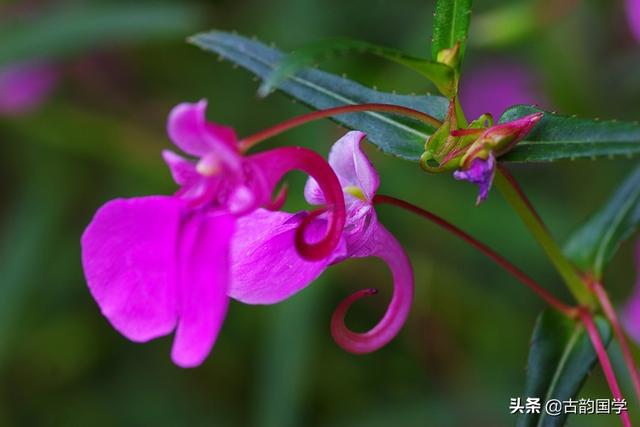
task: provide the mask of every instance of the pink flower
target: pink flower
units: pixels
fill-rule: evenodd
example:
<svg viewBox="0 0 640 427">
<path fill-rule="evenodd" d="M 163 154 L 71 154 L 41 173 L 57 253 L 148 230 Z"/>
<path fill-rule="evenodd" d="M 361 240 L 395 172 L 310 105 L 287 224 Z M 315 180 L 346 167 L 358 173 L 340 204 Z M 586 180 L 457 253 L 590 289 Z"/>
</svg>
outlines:
<svg viewBox="0 0 640 427">
<path fill-rule="evenodd" d="M 311 218 L 305 213 L 292 214 L 283 212 L 271 212 L 261 209 L 239 220 L 232 253 L 233 265 L 233 278 L 229 296 L 242 302 L 250 304 L 270 304 L 282 301 L 305 287 L 322 273 L 329 266 L 349 258 L 378 257 L 390 267 L 394 283 L 393 297 L 384 317 L 374 328 L 365 333 L 355 333 L 347 329 L 344 323 L 344 317 L 349 306 L 358 299 L 375 293 L 374 289 L 361 290 L 345 300 L 335 312 L 332 321 L 332 333 L 337 343 L 345 349 L 354 353 L 367 353 L 382 347 L 396 335 L 406 321 L 413 296 L 413 274 L 408 258 L 395 238 L 378 222 L 373 201 L 379 182 L 378 174 L 360 148 L 360 142 L 366 137 L 362 132 L 351 131 L 335 143 L 329 155 L 329 163 L 336 173 L 343 189 L 347 210 L 347 219 L 342 240 L 331 256 L 319 261 L 311 262 L 300 257 L 295 248 L 293 235 L 303 220 Z M 305 197 L 310 204 L 320 205 L 326 204 L 324 194 L 315 180 L 310 178 L 305 189 Z M 311 239 L 318 239 L 326 226 L 326 217 L 312 218 L 306 234 Z"/>
<path fill-rule="evenodd" d="M 7 115 L 17 115 L 26 113 L 34 109 L 44 102 L 55 86 L 58 79 L 58 71 L 52 64 L 40 61 L 32 61 L 13 64 L 0 69 L 0 114 Z"/>
<path fill-rule="evenodd" d="M 640 344 L 640 238 L 636 245 L 636 259 L 637 277 L 634 292 L 623 310 L 622 321 L 628 333 L 636 342 Z"/>
<path fill-rule="evenodd" d="M 640 43 L 640 0 L 626 0 L 626 9 L 629 22 L 631 30 L 636 40 Z"/>
<path fill-rule="evenodd" d="M 332 254 L 341 242 L 345 219 L 345 206 L 341 187 L 336 176 L 323 158 L 312 151 L 298 147 L 280 148 L 245 157 L 238 151 L 235 133 L 232 129 L 205 121 L 206 100 L 195 104 L 183 103 L 173 108 L 168 121 L 168 136 L 183 151 L 198 158 L 197 163 L 167 151 L 163 155 L 180 189 L 174 196 L 153 196 L 111 200 L 100 208 L 82 236 L 82 263 L 90 291 L 104 314 L 116 330 L 132 341 L 143 342 L 175 332 L 172 351 L 172 360 L 181 367 L 192 367 L 201 364 L 211 350 L 226 314 L 232 261 L 231 248 L 242 235 L 243 218 L 261 206 L 268 206 L 275 186 L 285 173 L 294 169 L 303 170 L 319 181 L 330 214 L 322 234 L 314 234 L 315 240 L 311 245 L 299 237 L 297 245 L 303 256 L 309 259 L 322 259 Z"/>
</svg>

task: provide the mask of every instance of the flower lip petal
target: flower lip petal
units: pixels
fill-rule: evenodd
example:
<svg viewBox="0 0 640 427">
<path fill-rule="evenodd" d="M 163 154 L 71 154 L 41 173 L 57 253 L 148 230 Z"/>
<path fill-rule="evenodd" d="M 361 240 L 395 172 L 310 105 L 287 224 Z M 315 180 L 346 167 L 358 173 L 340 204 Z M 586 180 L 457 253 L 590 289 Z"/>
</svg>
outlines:
<svg viewBox="0 0 640 427">
<path fill-rule="evenodd" d="M 172 349 L 172 359 L 177 365 L 185 368 L 198 366 L 206 359 L 215 342 L 227 312 L 228 304 L 228 289 L 230 278 L 230 260 L 229 255 L 231 238 L 235 228 L 235 219 L 232 215 L 222 212 L 207 212 L 203 210 L 195 210 L 183 223 L 178 249 L 179 265 L 178 275 L 180 283 L 179 292 L 178 323 Z"/>
<path fill-rule="evenodd" d="M 259 209 L 244 217 L 240 218 L 232 247 L 232 281 L 229 292 L 230 297 L 247 304 L 273 304 L 288 298 L 301 290 L 314 280 L 336 259 L 343 258 L 347 253 L 343 240 L 330 256 L 318 261 L 310 261 L 302 258 L 296 249 L 294 242 L 296 231 L 305 215 L 268 211 L 264 209 Z M 308 227 L 308 233 L 311 240 L 317 240 L 323 236 L 326 223 L 324 219 L 318 219 Z"/>
<path fill-rule="evenodd" d="M 100 207 L 81 238 L 83 268 L 90 292 L 104 315 L 116 330 L 132 341 L 143 342 L 171 333 L 176 324 L 176 291 L 178 284 L 175 277 L 177 265 L 175 250 L 182 207 L 182 202 L 175 197 L 158 196 L 113 200 Z"/>
</svg>

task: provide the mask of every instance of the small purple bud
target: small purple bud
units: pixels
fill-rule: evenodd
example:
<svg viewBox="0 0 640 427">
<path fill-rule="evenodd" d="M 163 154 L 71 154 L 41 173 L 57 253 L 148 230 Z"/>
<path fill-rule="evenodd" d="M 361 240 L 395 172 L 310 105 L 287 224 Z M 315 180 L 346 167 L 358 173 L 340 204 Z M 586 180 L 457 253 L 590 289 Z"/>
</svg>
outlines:
<svg viewBox="0 0 640 427">
<path fill-rule="evenodd" d="M 479 186 L 479 194 L 476 200 L 476 205 L 478 205 L 487 198 L 495 174 L 496 162 L 494 155 L 490 153 L 487 159 L 475 158 L 467 169 L 455 171 L 453 175 L 456 180 L 465 180 L 470 182 Z"/>
</svg>

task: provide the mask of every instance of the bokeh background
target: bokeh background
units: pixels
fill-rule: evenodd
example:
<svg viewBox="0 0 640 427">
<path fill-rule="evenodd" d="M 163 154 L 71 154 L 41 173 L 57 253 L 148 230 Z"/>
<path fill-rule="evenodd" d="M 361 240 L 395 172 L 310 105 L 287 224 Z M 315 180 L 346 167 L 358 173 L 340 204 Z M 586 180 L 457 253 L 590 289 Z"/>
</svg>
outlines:
<svg viewBox="0 0 640 427">
<path fill-rule="evenodd" d="M 337 302 L 358 288 L 380 287 L 381 295 L 356 304 L 348 319 L 352 328 L 370 328 L 383 313 L 390 293 L 390 278 L 383 265 L 376 260 L 356 260 L 332 268 L 302 293 L 276 306 L 248 306 L 233 302 L 214 351 L 199 369 L 181 370 L 169 362 L 170 336 L 141 346 L 128 341 L 111 328 L 88 293 L 81 268 L 79 238 L 98 206 L 114 197 L 169 193 L 175 190 L 159 151 L 170 146 L 164 130 L 168 110 L 179 102 L 208 98 L 210 119 L 231 125 L 243 136 L 307 110 L 278 94 L 258 100 L 252 76 L 184 42 L 188 35 L 211 28 L 239 31 L 288 50 L 322 37 L 350 36 L 404 49 L 418 56 L 428 56 L 434 1 L 350 0 L 224 0 L 158 2 L 26 1 L 0 2 L 0 70 L 19 62 L 46 64 L 56 81 L 41 102 L 19 111 L 2 111 L 0 122 L 0 426 L 9 426 L 428 426 L 510 426 L 516 421 L 508 412 L 509 399 L 522 393 L 530 332 L 543 305 L 534 295 L 476 251 L 432 225 L 389 206 L 377 209 L 383 222 L 406 247 L 415 269 L 416 299 L 404 330 L 389 346 L 373 354 L 358 357 L 344 352 L 329 337 L 329 318 Z M 462 100 L 469 113 L 500 112 L 510 103 L 533 102 L 562 113 L 631 120 L 640 119 L 640 43 L 632 37 L 622 1 L 476 0 L 470 45 L 464 67 Z M 447 176 L 425 175 L 414 165 L 367 148 L 382 177 L 381 192 L 404 198 L 438 213 L 501 251 L 534 277 L 567 299 L 561 282 L 513 212 L 495 192 L 482 207 L 474 207 L 476 188 Z M 562 241 L 604 200 L 636 163 L 633 159 L 510 166 L 557 237 Z M 434 89 L 418 76 L 395 65 L 365 56 L 354 56 L 330 60 L 322 67 L 386 91 L 425 93 Z M 323 153 L 345 131 L 328 121 L 305 126 L 264 144 L 302 144 Z M 625 244 L 606 273 L 612 298 L 620 305 L 631 292 L 634 276 L 630 242 Z M 610 396 L 599 368 L 594 371 L 581 395 L 592 399 Z M 290 209 L 302 208 L 303 175 L 291 174 Z M 574 426 L 615 426 L 615 417 L 576 417 Z M 619 364 L 619 350 L 612 345 L 613 359 Z M 628 378 L 622 378 L 624 389 L 630 391 Z"/>
</svg>

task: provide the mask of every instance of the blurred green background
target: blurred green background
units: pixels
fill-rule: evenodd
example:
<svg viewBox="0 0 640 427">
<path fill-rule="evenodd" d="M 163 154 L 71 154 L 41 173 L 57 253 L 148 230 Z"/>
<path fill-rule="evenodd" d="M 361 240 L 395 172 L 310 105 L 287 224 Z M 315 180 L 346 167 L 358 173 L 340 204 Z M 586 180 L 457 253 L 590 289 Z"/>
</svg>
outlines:
<svg viewBox="0 0 640 427">
<path fill-rule="evenodd" d="M 330 269 L 315 284 L 284 303 L 273 306 L 248 306 L 233 302 L 215 349 L 201 368 L 182 371 L 169 359 L 170 336 L 144 345 L 130 343 L 109 326 L 89 294 L 81 271 L 79 237 L 99 205 L 114 197 L 168 193 L 175 190 L 159 151 L 171 147 L 164 130 L 168 110 L 179 102 L 208 98 L 210 118 L 248 134 L 307 110 L 278 94 L 258 100 L 253 77 L 184 42 L 187 35 L 211 28 L 239 31 L 288 50 L 322 37 L 349 36 L 396 47 L 424 57 L 429 54 L 433 1 L 343 0 L 224 0 L 205 2 L 0 2 L 0 68 L 18 57 L 22 60 L 52 55 L 61 75 L 57 86 L 41 106 L 25 114 L 0 116 L 0 426 L 391 426 L 509 426 L 516 422 L 508 410 L 509 399 L 522 393 L 530 332 L 543 305 L 534 295 L 476 251 L 432 225 L 391 207 L 379 207 L 380 218 L 408 250 L 416 273 L 416 298 L 407 326 L 391 344 L 374 354 L 358 357 L 344 352 L 330 339 L 329 318 L 338 301 L 357 289 L 376 285 L 382 294 L 357 304 L 348 319 L 352 328 L 370 328 L 384 312 L 392 284 L 383 264 L 373 260 L 350 261 Z M 463 72 L 463 87 L 491 94 L 491 83 L 474 83 L 473 76 L 500 63 L 525 70 L 533 100 L 561 113 L 631 120 L 640 118 L 640 45 L 631 38 L 621 1 L 549 1 L 477 0 L 474 9 L 471 40 Z M 367 148 L 382 177 L 381 192 L 404 198 L 438 213 L 501 251 L 528 273 L 568 300 L 559 279 L 518 219 L 495 192 L 479 209 L 474 207 L 476 188 L 447 176 L 424 175 L 417 166 Z M 563 240 L 600 204 L 637 161 L 633 160 L 554 163 L 511 167 L 558 239 Z M 385 91 L 424 93 L 434 89 L 412 72 L 367 56 L 334 59 L 322 66 Z M 325 122 L 304 126 L 264 145 L 301 144 L 324 153 L 345 130 Z M 608 270 L 607 281 L 614 300 L 621 304 L 630 293 L 634 279 L 630 242 L 625 244 Z M 610 396 L 598 368 L 580 395 L 594 399 Z M 289 209 L 303 208 L 303 176 L 292 173 Z M 574 419 L 574 426 L 615 426 L 615 417 L 582 417 Z M 482 110 L 490 95 L 473 95 L 468 108 Z M 618 349 L 610 350 L 619 365 Z M 629 395 L 629 380 L 621 379 Z"/>
</svg>

